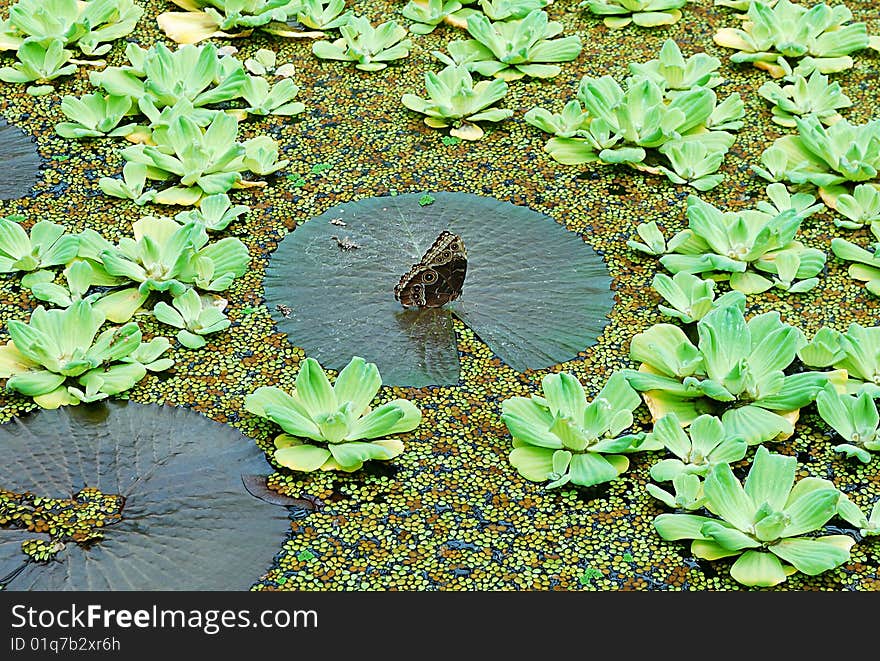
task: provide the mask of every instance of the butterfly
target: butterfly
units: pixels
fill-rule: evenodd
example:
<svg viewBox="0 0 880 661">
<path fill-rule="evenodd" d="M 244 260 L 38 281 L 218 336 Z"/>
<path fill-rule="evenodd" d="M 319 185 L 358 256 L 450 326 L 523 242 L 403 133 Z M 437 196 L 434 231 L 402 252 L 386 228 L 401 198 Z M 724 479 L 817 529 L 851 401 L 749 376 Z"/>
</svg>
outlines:
<svg viewBox="0 0 880 661">
<path fill-rule="evenodd" d="M 404 307 L 437 308 L 457 299 L 461 295 L 467 269 L 467 254 L 461 237 L 449 231 L 443 231 L 424 254 L 419 262 L 415 264 L 400 279 L 394 290 L 395 297 Z"/>
</svg>

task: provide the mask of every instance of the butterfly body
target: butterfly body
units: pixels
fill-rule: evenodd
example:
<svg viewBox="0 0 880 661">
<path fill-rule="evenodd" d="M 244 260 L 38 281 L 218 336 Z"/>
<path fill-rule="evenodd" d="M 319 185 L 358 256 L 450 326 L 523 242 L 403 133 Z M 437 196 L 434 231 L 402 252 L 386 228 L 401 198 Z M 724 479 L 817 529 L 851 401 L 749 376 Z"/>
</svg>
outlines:
<svg viewBox="0 0 880 661">
<path fill-rule="evenodd" d="M 401 277 L 394 290 L 395 298 L 405 307 L 438 308 L 457 299 L 461 294 L 467 270 L 467 254 L 461 237 L 449 231 L 443 231 L 423 255 L 420 261 L 412 266 L 408 272 Z"/>
</svg>

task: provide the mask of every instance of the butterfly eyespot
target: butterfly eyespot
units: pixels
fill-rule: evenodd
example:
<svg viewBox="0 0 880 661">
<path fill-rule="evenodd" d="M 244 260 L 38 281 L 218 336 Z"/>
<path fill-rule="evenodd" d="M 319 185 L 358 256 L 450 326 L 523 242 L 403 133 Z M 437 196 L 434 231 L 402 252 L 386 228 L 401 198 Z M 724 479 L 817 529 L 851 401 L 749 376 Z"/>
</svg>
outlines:
<svg viewBox="0 0 880 661">
<path fill-rule="evenodd" d="M 446 261 L 448 261 L 452 259 L 452 252 L 449 250 L 444 250 L 441 254 L 441 260 L 445 262 Z"/>
<path fill-rule="evenodd" d="M 423 282 L 430 284 L 437 280 L 437 274 L 433 271 L 428 271 L 423 274 Z"/>
</svg>

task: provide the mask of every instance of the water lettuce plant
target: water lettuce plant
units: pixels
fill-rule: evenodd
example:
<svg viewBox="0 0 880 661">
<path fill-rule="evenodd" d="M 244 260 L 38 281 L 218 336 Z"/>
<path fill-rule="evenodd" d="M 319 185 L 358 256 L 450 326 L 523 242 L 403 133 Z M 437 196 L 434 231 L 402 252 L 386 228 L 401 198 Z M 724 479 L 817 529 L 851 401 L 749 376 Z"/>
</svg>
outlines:
<svg viewBox="0 0 880 661">
<path fill-rule="evenodd" d="M 701 415 L 692 421 L 687 430 L 683 428 L 675 413 L 670 413 L 656 422 L 648 436 L 649 440 L 660 444 L 675 456 L 655 463 L 650 467 L 650 476 L 657 482 L 671 481 L 680 474 L 685 473 L 705 477 L 713 465 L 720 462 L 728 464 L 742 460 L 745 456 L 749 446 L 745 439 L 730 433 L 719 418 L 707 414 Z"/>
<path fill-rule="evenodd" d="M 132 42 L 124 49 L 129 65 L 108 67 L 101 71 L 91 71 L 89 78 L 90 82 L 110 95 L 128 97 L 145 112 L 144 101 L 149 101 L 149 107 L 160 110 L 184 100 L 198 108 L 229 101 L 239 97 L 248 77 L 243 65 L 237 58 L 229 55 L 221 55 L 216 46 L 209 44 L 180 46 L 173 51 L 160 42 L 145 50 Z"/>
<path fill-rule="evenodd" d="M 410 33 L 419 34 L 428 34 L 434 31 L 438 25 L 444 22 L 446 17 L 461 9 L 463 5 L 456 0 L 427 0 L 427 2 L 420 2 L 416 0 L 409 0 L 401 11 L 402 16 L 414 22 L 409 26 Z"/>
<path fill-rule="evenodd" d="M 809 291 L 818 284 L 817 276 L 824 268 L 826 256 L 823 251 L 806 246 L 795 238 L 804 219 L 824 207 L 814 203 L 816 198 L 806 193 L 790 194 L 782 183 L 768 185 L 765 191 L 771 202 L 762 201 L 756 208 L 733 212 L 725 212 L 693 195 L 687 197 L 688 227 L 675 235 L 666 243 L 661 236 L 653 240 L 655 249 L 666 245 L 659 262 L 672 273 L 708 274 L 713 280 L 729 282 L 731 288 L 744 294 L 760 293 L 775 287 L 793 293 Z"/>
<path fill-rule="evenodd" d="M 66 309 L 46 309 L 39 305 L 31 315 L 29 322 L 10 320 L 7 325 L 10 340 L 0 348 L 0 378 L 6 378 L 6 389 L 32 398 L 40 407 L 47 408 L 97 401 L 129 390 L 150 371 L 163 371 L 173 364 L 173 360 L 159 357 L 171 346 L 166 338 L 158 337 L 144 343 L 140 328 L 134 322 L 100 331 L 105 321 L 104 315 L 85 300 L 79 300 Z"/>
<path fill-rule="evenodd" d="M 576 377 L 568 372 L 545 375 L 542 381 L 543 396 L 515 397 L 503 400 L 501 418 L 512 435 L 513 448 L 509 455 L 510 462 L 524 479 L 536 482 L 549 481 L 546 488 L 556 488 L 569 483 L 581 486 L 591 486 L 614 480 L 629 467 L 628 452 L 659 448 L 659 444 L 645 444 L 645 433 L 622 433 L 633 425 L 633 412 L 641 403 L 638 394 L 620 373 L 613 374 L 595 398 L 588 404 L 584 388 Z"/>
<path fill-rule="evenodd" d="M 652 483 L 646 484 L 646 490 L 650 495 L 659 500 L 669 507 L 676 510 L 699 510 L 704 506 L 705 498 L 703 487 L 703 481 L 698 475 L 682 471 L 674 476 L 671 481 L 672 492 L 657 484 Z"/>
<path fill-rule="evenodd" d="M 289 161 L 278 159 L 278 145 L 269 136 L 258 136 L 242 143 L 236 142 L 239 128 L 237 120 L 229 114 L 217 112 L 204 129 L 186 115 L 179 115 L 163 133 L 153 132 L 154 145 L 136 144 L 123 149 L 121 153 L 125 161 L 146 166 L 145 176 L 149 179 L 173 184 L 155 193 L 151 201 L 160 204 L 195 205 L 203 196 L 227 193 L 230 189 L 266 185 L 263 181 L 246 180 L 243 175 L 248 172 L 259 175 L 270 174 L 286 166 Z M 110 178 L 99 179 L 100 188 L 109 195 L 115 194 L 119 189 Z"/>
<path fill-rule="evenodd" d="M 838 514 L 838 504 L 842 495 L 831 481 L 807 476 L 796 481 L 797 458 L 773 453 L 761 446 L 757 450 L 744 484 L 739 481 L 727 463 L 713 464 L 704 482 L 705 507 L 713 516 L 664 513 L 654 519 L 654 528 L 664 540 L 692 540 L 691 551 L 696 557 L 710 560 L 737 558 L 730 568 L 731 578 L 746 586 L 768 587 L 780 584 L 798 571 L 811 577 L 833 569 L 848 561 L 855 538 L 840 534 L 824 534 L 826 524 Z"/>
<path fill-rule="evenodd" d="M 339 373 L 332 385 L 319 363 L 308 357 L 301 364 L 296 377 L 294 393 L 289 394 L 274 386 L 261 387 L 245 397 L 245 409 L 278 425 L 284 432 L 275 438 L 274 460 L 280 465 L 296 471 L 339 470 L 350 472 L 357 470 L 368 460 L 390 460 L 404 452 L 404 442 L 391 436 L 411 431 L 421 423 L 421 411 L 407 399 L 395 399 L 373 409 L 370 404 L 379 391 L 382 381 L 377 366 L 356 356 Z"/>
<path fill-rule="evenodd" d="M 479 0 L 480 11 L 488 18 L 492 21 L 516 20 L 524 18 L 532 11 L 542 9 L 551 4 L 552 0 Z"/>
<path fill-rule="evenodd" d="M 235 237 L 226 237 L 210 243 L 205 227 L 199 222 L 180 223 L 171 218 L 146 216 L 132 224 L 134 238 L 122 237 L 116 246 L 102 246 L 98 257 L 109 275 L 137 284 L 136 290 L 145 297 L 150 292 L 168 292 L 176 298 L 192 287 L 209 292 L 223 291 L 231 285 L 234 279 L 244 274 L 249 263 L 249 254 L 245 245 Z"/>
<path fill-rule="evenodd" d="M 246 81 L 241 90 L 241 97 L 247 105 L 243 110 L 244 113 L 260 116 L 272 115 L 291 116 L 299 114 L 306 108 L 302 102 L 294 101 L 300 89 L 291 78 L 283 78 L 277 82 L 271 83 L 261 76 L 248 76 Z"/>
<path fill-rule="evenodd" d="M 847 374 L 846 391 L 850 394 L 858 394 L 865 391 L 875 398 L 880 396 L 880 327 L 866 327 L 856 322 L 852 322 L 843 333 L 825 325 L 817 331 L 812 340 L 799 350 L 798 356 L 805 365 L 812 368 L 825 368 L 832 367 L 838 370 L 845 370 Z"/>
<path fill-rule="evenodd" d="M 873 452 L 880 452 L 880 418 L 872 394 L 867 390 L 863 389 L 856 395 L 840 393 L 831 385 L 826 385 L 816 398 L 816 407 L 821 418 L 847 442 L 833 446 L 834 451 L 845 454 L 848 458 L 854 457 L 865 464 L 870 463 Z"/>
<path fill-rule="evenodd" d="M 176 221 L 184 225 L 191 222 L 196 222 L 202 224 L 208 232 L 218 232 L 227 228 L 229 224 L 250 211 L 247 205 L 233 204 L 226 193 L 202 197 L 198 204 L 195 208 L 177 213 L 174 217 Z"/>
<path fill-rule="evenodd" d="M 682 16 L 680 9 L 685 6 L 688 0 L 587 0 L 579 5 L 585 7 L 592 13 L 603 17 L 604 24 L 611 29 L 620 29 L 632 23 L 641 27 L 651 27 L 671 25 L 677 22 Z"/>
<path fill-rule="evenodd" d="M 849 276 L 858 281 L 864 282 L 866 290 L 875 296 L 880 296 L 880 251 L 880 223 L 870 223 L 870 232 L 877 241 L 870 243 L 867 249 L 840 237 L 833 237 L 831 243 L 831 250 L 837 258 L 846 262 L 851 262 L 847 271 Z"/>
<path fill-rule="evenodd" d="M 277 60 L 277 55 L 275 51 L 264 48 L 260 48 L 255 52 L 253 56 L 248 58 L 243 61 L 243 66 L 252 74 L 258 76 L 272 75 L 278 78 L 289 77 L 293 75 L 295 69 L 292 63 L 279 64 Z"/>
<path fill-rule="evenodd" d="M 685 91 L 700 87 L 715 88 L 725 80 L 718 73 L 721 63 L 720 59 L 702 52 L 698 52 L 685 58 L 678 45 L 673 39 L 665 40 L 657 58 L 640 63 L 632 62 L 627 65 L 630 73 L 635 76 L 645 76 L 665 89 L 668 96 L 680 91 Z"/>
<path fill-rule="evenodd" d="M 572 165 L 589 163 L 624 164 L 644 172 L 664 175 L 675 183 L 688 184 L 700 190 L 707 190 L 719 184 L 724 177 L 718 171 L 735 138 L 732 132 L 743 126 L 744 106 L 738 94 L 732 94 L 719 103 L 716 93 L 708 85 L 718 85 L 715 63 L 702 59 L 685 61 L 675 43 L 666 42 L 662 57 L 647 63 L 627 78 L 622 86 L 610 76 L 581 78 L 575 99 L 567 102 L 559 115 L 537 106 L 524 114 L 526 122 L 554 136 L 547 141 L 544 148 L 556 162 Z M 685 90 L 687 83 L 695 86 Z"/>
<path fill-rule="evenodd" d="M 226 304 L 226 300 L 215 296 L 199 295 L 195 289 L 188 289 L 173 298 L 171 305 L 163 301 L 157 302 L 152 311 L 158 321 L 179 329 L 176 335 L 177 340 L 184 346 L 191 349 L 202 348 L 206 343 L 204 336 L 224 330 L 229 327 L 231 322 L 222 312 Z"/>
<path fill-rule="evenodd" d="M 563 30 L 561 23 L 549 20 L 547 13 L 539 9 L 534 9 L 521 19 L 492 22 L 480 12 L 467 17 L 467 30 L 471 39 L 450 41 L 447 45 L 449 55 L 436 50 L 431 53 L 447 65 L 463 65 L 483 76 L 500 78 L 509 81 L 520 79 L 524 77 L 551 78 L 559 74 L 562 69 L 555 63 L 573 61 L 582 51 L 582 42 L 578 35 L 559 37 Z"/>
<path fill-rule="evenodd" d="M 125 118 L 136 112 L 133 101 L 130 97 L 107 95 L 97 92 L 79 97 L 65 95 L 61 102 L 61 111 L 70 121 L 60 122 L 55 125 L 56 132 L 63 137 L 73 139 L 104 137 L 123 137 L 133 132 L 136 128 L 136 122 L 131 122 L 118 126 Z"/>
<path fill-rule="evenodd" d="M 680 271 L 671 277 L 662 273 L 655 274 L 651 284 L 668 305 L 659 304 L 658 309 L 664 315 L 681 320 L 684 324 L 690 324 L 700 320 L 710 311 L 719 307 L 736 306 L 743 310 L 745 309 L 746 297 L 742 292 L 736 290 L 727 292 L 719 297 L 715 297 L 716 280 L 706 280 L 685 271 Z"/>
<path fill-rule="evenodd" d="M 858 229 L 866 225 L 874 226 L 874 224 L 880 222 L 880 184 L 867 183 L 857 185 L 853 188 L 852 193 L 843 193 L 837 196 L 835 210 L 848 220 L 834 219 L 835 225 L 849 229 Z"/>
<path fill-rule="evenodd" d="M 4 216 L 0 221 L 0 273 L 30 272 L 65 264 L 77 256 L 79 240 L 76 235 L 66 233 L 64 226 L 48 221 L 39 221 L 33 224 L 29 233 L 17 222 Z"/>
<path fill-rule="evenodd" d="M 759 0 L 755 0 L 748 5 L 745 20 L 740 28 L 724 28 L 715 33 L 714 40 L 720 46 L 737 50 L 730 60 L 736 63 L 750 63 L 777 78 L 783 77 L 791 68 L 787 60 L 801 60 L 793 71 L 807 77 L 814 71 L 831 73 L 843 71 L 853 66 L 852 53 L 869 47 L 878 48 L 877 37 L 869 37 L 865 22 L 854 22 L 852 13 L 844 4 L 830 6 L 822 2 L 809 7 L 784 0 L 780 0 L 772 6 Z"/>
<path fill-rule="evenodd" d="M 337 29 L 349 22 L 353 15 L 352 11 L 346 10 L 345 0 L 301 0 L 301 5 L 296 14 L 296 20 L 302 25 L 322 33 L 326 31 Z M 313 33 L 305 33 L 312 37 L 319 37 Z M 287 36 L 295 36 L 294 33 Z"/>
<path fill-rule="evenodd" d="M 826 126 L 843 119 L 838 110 L 852 106 L 852 102 L 843 92 L 838 82 L 828 83 L 828 77 L 817 70 L 807 77 L 794 74 L 786 78 L 786 85 L 780 85 L 773 81 L 767 81 L 758 89 L 758 93 L 772 104 L 772 121 L 784 127 L 796 127 L 795 117 L 814 115 Z"/>
<path fill-rule="evenodd" d="M 365 16 L 352 16 L 339 30 L 342 36 L 334 41 L 322 40 L 314 42 L 312 52 L 317 58 L 354 62 L 357 69 L 370 72 L 382 70 L 388 66 L 388 62 L 408 57 L 413 42 L 407 37 L 408 31 L 392 19 L 374 27 Z"/>
<path fill-rule="evenodd" d="M 235 38 L 246 37 L 258 30 L 285 37 L 323 37 L 323 32 L 306 32 L 293 30 L 288 22 L 295 21 L 304 4 L 303 0 L 172 0 L 183 12 L 173 11 L 160 13 L 156 19 L 159 26 L 169 38 L 178 43 L 191 44 L 210 38 Z"/>
<path fill-rule="evenodd" d="M 18 62 L 12 66 L 0 69 L 0 80 L 19 83 L 30 82 L 45 83 L 58 77 L 73 74 L 79 64 L 103 65 L 101 61 L 87 61 L 74 58 L 74 48 L 87 57 L 98 57 L 110 50 L 112 42 L 131 33 L 144 12 L 143 8 L 131 0 L 19 0 L 9 8 L 9 18 L 0 21 L 0 51 L 17 51 Z M 34 89 L 36 93 L 46 93 L 47 89 Z"/>
<path fill-rule="evenodd" d="M 747 320 L 739 306 L 725 306 L 712 310 L 696 323 L 697 344 L 693 343 L 679 326 L 666 323 L 657 324 L 635 335 L 630 342 L 629 357 L 639 365 L 638 369 L 626 369 L 621 371 L 633 388 L 641 393 L 655 422 L 672 412 L 685 426 L 704 413 L 720 415 L 725 430 L 744 439 L 751 445 L 791 436 L 801 408 L 812 402 L 828 381 L 843 389 L 846 378 L 846 371 L 820 372 L 805 370 L 792 373 L 787 372 L 807 340 L 799 329 L 783 322 L 776 311 L 756 315 Z"/>
<path fill-rule="evenodd" d="M 63 48 L 63 42 L 59 39 L 54 39 L 45 47 L 36 41 L 28 40 L 18 48 L 18 61 L 11 67 L 0 68 L 0 80 L 11 83 L 23 83 L 34 82 L 38 84 L 27 87 L 26 92 L 34 96 L 40 96 L 50 93 L 54 87 L 46 84 L 60 77 L 72 74 L 77 68 L 76 64 L 70 62 L 71 52 Z"/>
<path fill-rule="evenodd" d="M 467 140 L 478 140 L 485 134 L 476 121 L 499 122 L 513 115 L 513 111 L 508 109 L 489 108 L 506 95 L 509 86 L 503 79 L 477 81 L 476 85 L 466 66 L 460 65 L 449 65 L 438 73 L 428 72 L 424 76 L 428 99 L 422 98 L 412 94 L 404 94 L 401 99 L 404 106 L 413 111 L 426 115 L 424 123 L 433 128 L 443 128 L 451 126 L 450 135 Z"/>
<path fill-rule="evenodd" d="M 842 493 L 838 506 L 838 512 L 839 516 L 856 527 L 859 533 L 863 537 L 880 536 L 880 499 L 876 500 L 868 516 L 845 494 Z"/>
<path fill-rule="evenodd" d="M 827 127 L 814 114 L 801 118 L 794 117 L 797 134 L 778 137 L 770 147 L 763 152 L 761 157 L 762 167 L 753 166 L 754 172 L 771 181 L 787 181 L 800 185 L 817 187 L 822 198 L 829 207 L 835 208 L 837 199 L 841 194 L 850 192 L 848 185 L 869 182 L 877 179 L 880 166 L 880 118 L 861 125 L 852 124 L 846 119 L 839 120 Z"/>
</svg>

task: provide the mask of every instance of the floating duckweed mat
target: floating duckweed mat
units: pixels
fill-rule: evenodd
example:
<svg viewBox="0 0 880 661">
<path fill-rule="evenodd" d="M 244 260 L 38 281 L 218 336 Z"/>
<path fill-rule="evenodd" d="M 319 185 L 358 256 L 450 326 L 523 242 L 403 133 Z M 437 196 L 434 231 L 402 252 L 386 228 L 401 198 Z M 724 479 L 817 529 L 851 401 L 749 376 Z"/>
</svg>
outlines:
<svg viewBox="0 0 880 661">
<path fill-rule="evenodd" d="M 674 38 L 686 55 L 700 50 L 722 59 L 723 95 L 739 91 L 746 105 L 746 121 L 722 167 L 726 182 L 699 197 L 722 209 L 746 209 L 765 198 L 764 185 L 749 169 L 784 128 L 773 123 L 771 107 L 756 92 L 769 76 L 749 65 L 731 65 L 730 51 L 712 44 L 715 31 L 735 24 L 733 11 L 705 0 L 689 3 L 680 22 L 665 28 L 607 30 L 600 19 L 578 8 L 576 0 L 558 0 L 546 8 L 567 34 L 581 34 L 585 51 L 549 81 L 515 81 L 500 105 L 516 110 L 513 117 L 490 128 L 479 142 L 444 143 L 445 132 L 429 128 L 399 102 L 404 91 L 422 95 L 425 71 L 441 68 L 431 54 L 464 33 L 444 24 L 428 35 L 413 35 L 413 54 L 374 74 L 311 56 L 311 43 L 260 36 L 230 41 L 242 60 L 264 47 L 276 50 L 279 62 L 292 62 L 305 111 L 294 118 L 254 118 L 241 128 L 248 137 L 269 133 L 292 163 L 262 190 L 232 191 L 233 200 L 253 210 L 227 230 L 244 241 L 253 256 L 251 269 L 226 292 L 231 327 L 199 351 L 172 349 L 175 365 L 167 374 L 149 375 L 128 393 L 135 402 L 186 406 L 242 430 L 269 453 L 278 430 L 243 411 L 244 397 L 261 385 L 276 385 L 289 391 L 304 353 L 297 341 L 279 330 L 263 298 L 262 280 L 278 241 L 335 206 L 367 197 L 449 190 L 495 197 L 552 217 L 604 257 L 617 300 L 595 345 L 548 369 L 520 372 L 501 361 L 469 327 L 452 317 L 461 369 L 455 387 L 382 388 L 380 402 L 403 396 L 416 401 L 425 415 L 404 452 L 388 466 L 368 467 L 352 475 L 273 472 L 270 486 L 289 496 L 319 498 L 323 508 L 293 522 L 292 538 L 269 543 L 265 551 L 277 554 L 253 585 L 255 590 L 744 590 L 728 574 L 729 562 L 695 560 L 686 544 L 661 541 L 650 522 L 666 508 L 644 491 L 657 453 L 636 455 L 627 474 L 601 489 L 548 491 L 521 478 L 507 462 L 511 439 L 499 417 L 503 399 L 539 393 L 543 375 L 565 369 L 578 376 L 592 399 L 615 370 L 636 366 L 627 359 L 630 338 L 661 320 L 651 280 L 658 269 L 656 258 L 635 253 L 625 245 L 639 223 L 655 220 L 667 236 L 685 228 L 688 188 L 620 166 L 562 166 L 542 151 L 547 138 L 521 116 L 536 104 L 559 111 L 583 75 L 625 77 L 627 62 L 656 58 L 666 38 Z M 57 94 L 36 98 L 24 94 L 24 86 L 4 86 L 0 115 L 34 135 L 47 163 L 31 197 L 0 202 L 0 212 L 62 222 L 73 231 L 91 227 L 113 241 L 130 234 L 131 223 L 145 213 L 169 212 L 154 206 L 139 207 L 101 194 L 97 178 L 122 172 L 115 140 L 72 142 L 54 135 L 54 123 L 65 120 L 56 103 L 62 94 L 90 94 L 85 71 L 57 82 Z M 844 332 L 850 322 L 878 325 L 880 303 L 846 275 L 846 264 L 831 257 L 817 288 L 799 296 L 776 291 L 748 297 L 748 315 L 774 310 L 811 336 L 826 323 Z M 810 406 L 803 410 L 795 436 L 769 448 L 799 457 L 800 473 L 830 479 L 866 510 L 880 493 L 880 461 L 866 466 L 844 460 L 831 449 L 836 442 Z M 795 576 L 773 590 L 880 590 L 880 547 L 868 541 L 854 545 L 850 562 L 817 577 Z M 833 76 L 855 104 L 841 113 L 855 124 L 876 117 L 880 80 L 880 57 L 867 51 L 857 54 L 855 68 Z M 25 319 L 37 303 L 12 278 L 0 279 L 0 336 L 9 319 Z M 828 251 L 832 236 L 845 236 L 826 211 L 805 221 L 800 238 L 807 245 Z M 153 20 L 171 5 L 160 0 L 144 0 L 145 14 L 130 39 L 145 47 L 166 40 Z M 397 16 L 402 2 L 348 1 L 350 8 L 376 22 Z M 846 0 L 873 35 L 880 32 L 875 0 Z M 0 399 L 0 420 L 7 421 L 34 406 L 27 400 L 5 392 Z M 124 43 L 117 43 L 106 57 L 110 66 L 125 64 Z M 637 408 L 634 432 L 650 429 L 647 410 Z M 169 331 L 145 316 L 138 320 L 148 335 Z M 228 518 L 217 516 L 218 535 Z"/>
<path fill-rule="evenodd" d="M 30 193 L 38 178 L 42 160 L 38 153 L 34 139 L 17 127 L 0 118 L 0 161 L 3 167 L 3 175 L 0 179 L 0 201 L 24 196 Z"/>
<path fill-rule="evenodd" d="M 113 402 L 39 412 L 0 426 L 0 483 L 6 491 L 31 494 L 36 498 L 69 499 L 85 487 L 122 497 L 121 518 L 99 511 L 93 523 L 102 529 L 99 537 L 79 541 L 48 539 L 49 545 L 59 540 L 57 555 L 47 561 L 29 560 L 22 551 L 22 542 L 42 537 L 13 528 L 0 528 L 0 573 L 8 578 L 7 590 L 245 590 L 267 569 L 289 525 L 287 510 L 252 496 L 243 485 L 243 476 L 271 472 L 262 452 L 238 431 L 185 409 Z M 8 496 L 0 499 L 0 511 L 18 510 L 29 527 L 38 533 L 54 527 L 49 512 L 42 519 L 26 512 L 41 503 L 26 497 L 24 508 L 16 508 Z"/>
<path fill-rule="evenodd" d="M 603 259 L 579 237 L 545 215 L 511 203 L 473 194 L 438 192 L 368 198 L 332 208 L 298 228 L 281 242 L 271 259 L 265 278 L 266 301 L 280 330 L 324 366 L 339 371 L 355 354 L 377 364 L 386 384 L 403 386 L 450 385 L 459 381 L 458 354 L 451 316 L 455 315 L 509 366 L 518 371 L 546 368 L 569 359 L 593 344 L 605 325 L 614 298 Z M 444 229 L 461 236 L 467 252 L 467 270 L 461 297 L 444 308 L 405 308 L 394 298 L 394 286 Z"/>
</svg>

